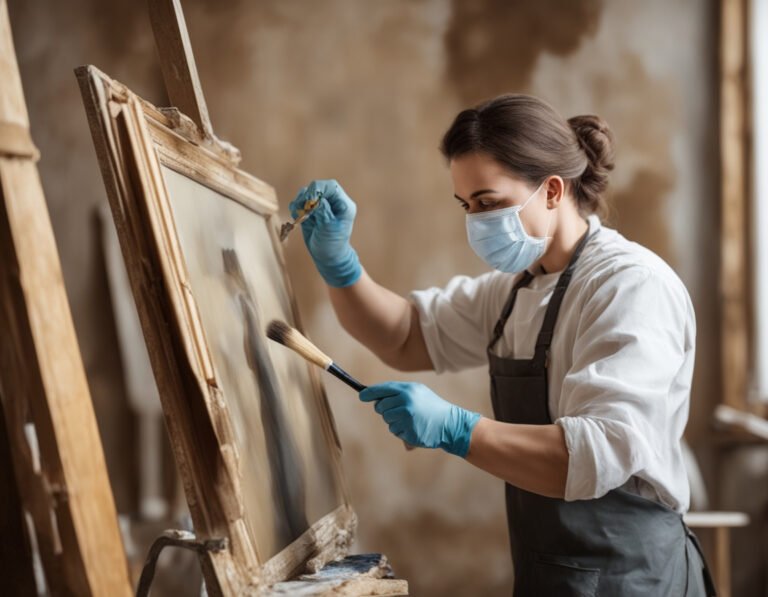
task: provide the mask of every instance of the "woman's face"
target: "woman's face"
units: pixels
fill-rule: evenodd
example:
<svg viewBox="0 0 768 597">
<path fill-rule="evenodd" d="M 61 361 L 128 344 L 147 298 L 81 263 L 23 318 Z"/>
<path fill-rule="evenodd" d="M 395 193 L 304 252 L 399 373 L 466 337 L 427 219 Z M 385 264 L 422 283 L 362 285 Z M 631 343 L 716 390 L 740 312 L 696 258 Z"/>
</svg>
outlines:
<svg viewBox="0 0 768 597">
<path fill-rule="evenodd" d="M 546 236 L 550 215 L 547 203 L 553 203 L 554 208 L 558 203 L 552 201 L 552 181 L 560 177 L 550 177 L 538 190 L 527 182 L 513 175 L 498 162 L 485 153 L 470 153 L 451 160 L 450 167 L 454 189 L 454 196 L 459 206 L 469 213 L 481 213 L 521 205 L 534 193 L 536 194 L 519 214 L 526 230 L 531 236 Z"/>
</svg>

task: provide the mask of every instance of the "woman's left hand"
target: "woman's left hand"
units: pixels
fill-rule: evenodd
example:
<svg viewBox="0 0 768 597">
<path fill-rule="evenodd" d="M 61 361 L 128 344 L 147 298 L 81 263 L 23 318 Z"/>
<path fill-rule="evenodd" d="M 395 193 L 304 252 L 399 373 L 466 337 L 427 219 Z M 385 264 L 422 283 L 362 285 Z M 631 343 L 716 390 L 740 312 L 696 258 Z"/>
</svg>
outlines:
<svg viewBox="0 0 768 597">
<path fill-rule="evenodd" d="M 388 382 L 371 386 L 360 392 L 360 399 L 365 402 L 375 402 L 375 409 L 384 419 L 392 433 L 409 444 L 420 447 L 433 448 L 441 448 L 448 452 L 462 457 L 466 456 L 469 449 L 471 434 L 481 415 L 462 408 L 443 399 L 423 384 L 408 382 Z"/>
</svg>

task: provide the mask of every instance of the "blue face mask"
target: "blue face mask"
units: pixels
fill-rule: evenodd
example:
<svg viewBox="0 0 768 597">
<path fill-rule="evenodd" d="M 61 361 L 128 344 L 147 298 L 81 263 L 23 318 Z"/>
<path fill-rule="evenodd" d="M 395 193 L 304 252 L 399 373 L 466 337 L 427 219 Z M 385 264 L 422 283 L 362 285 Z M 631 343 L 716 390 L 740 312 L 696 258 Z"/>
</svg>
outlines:
<svg viewBox="0 0 768 597">
<path fill-rule="evenodd" d="M 469 244 L 478 256 L 490 266 L 500 271 L 508 273 L 517 273 L 524 270 L 541 258 L 546 249 L 547 236 L 541 237 L 531 237 L 524 229 L 519 213 L 541 189 L 541 184 L 522 205 L 474 214 L 466 214 L 466 225 Z"/>
</svg>

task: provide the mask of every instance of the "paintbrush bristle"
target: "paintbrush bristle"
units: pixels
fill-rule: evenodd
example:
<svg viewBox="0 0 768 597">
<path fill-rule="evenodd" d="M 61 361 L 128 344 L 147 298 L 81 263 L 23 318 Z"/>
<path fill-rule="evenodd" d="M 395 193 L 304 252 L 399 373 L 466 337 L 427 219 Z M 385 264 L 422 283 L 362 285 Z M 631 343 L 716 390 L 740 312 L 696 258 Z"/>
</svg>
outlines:
<svg viewBox="0 0 768 597">
<path fill-rule="evenodd" d="M 271 339 L 293 350 L 307 360 L 319 366 L 325 370 L 333 363 L 332 359 L 323 352 L 297 330 L 284 322 L 277 320 L 272 320 L 267 327 L 267 336 Z"/>
</svg>

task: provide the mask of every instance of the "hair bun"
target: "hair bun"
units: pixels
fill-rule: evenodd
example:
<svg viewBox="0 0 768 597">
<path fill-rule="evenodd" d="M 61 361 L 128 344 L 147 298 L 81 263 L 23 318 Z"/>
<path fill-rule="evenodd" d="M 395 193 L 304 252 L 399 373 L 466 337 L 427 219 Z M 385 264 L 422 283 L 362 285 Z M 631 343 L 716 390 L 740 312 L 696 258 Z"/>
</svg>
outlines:
<svg viewBox="0 0 768 597">
<path fill-rule="evenodd" d="M 607 123 L 597 115 L 581 115 L 568 118 L 568 123 L 574 132 L 580 146 L 586 155 L 588 163 L 584 171 L 578 179 L 575 190 L 582 205 L 597 207 L 600 203 L 602 194 L 608 186 L 609 173 L 614 167 L 614 137 Z"/>
</svg>

